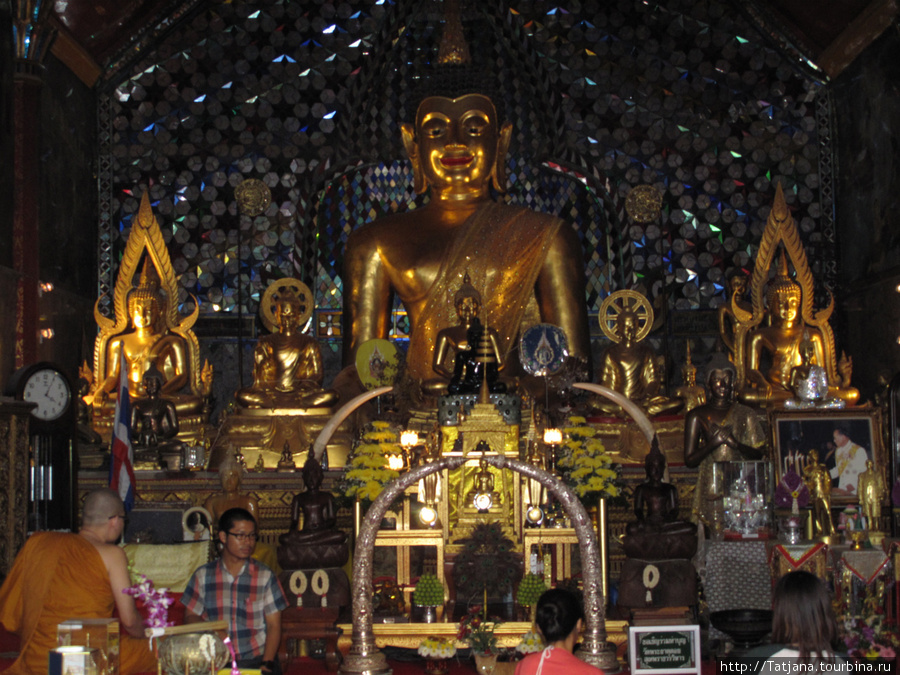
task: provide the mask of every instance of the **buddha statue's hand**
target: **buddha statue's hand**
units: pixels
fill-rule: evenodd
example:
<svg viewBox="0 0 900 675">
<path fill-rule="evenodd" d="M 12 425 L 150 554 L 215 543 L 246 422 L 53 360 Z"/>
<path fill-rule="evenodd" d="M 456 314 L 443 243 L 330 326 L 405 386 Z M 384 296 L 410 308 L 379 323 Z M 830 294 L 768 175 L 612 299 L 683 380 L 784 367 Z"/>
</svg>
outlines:
<svg viewBox="0 0 900 675">
<path fill-rule="evenodd" d="M 712 446 L 717 447 L 723 445 L 732 445 L 734 441 L 732 434 L 732 428 L 728 425 L 720 425 L 713 423 L 710 425 L 709 444 Z"/>
</svg>

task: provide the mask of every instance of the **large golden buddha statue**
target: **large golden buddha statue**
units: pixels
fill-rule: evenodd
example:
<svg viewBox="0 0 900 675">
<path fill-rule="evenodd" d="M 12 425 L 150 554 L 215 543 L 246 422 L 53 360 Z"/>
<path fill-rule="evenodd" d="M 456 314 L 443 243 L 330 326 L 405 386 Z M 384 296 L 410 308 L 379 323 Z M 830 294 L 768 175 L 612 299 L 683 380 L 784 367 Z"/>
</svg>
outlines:
<svg viewBox="0 0 900 675">
<path fill-rule="evenodd" d="M 468 269 L 472 285 L 483 294 L 482 323 L 495 331 L 502 361 L 513 374 L 518 368 L 509 358 L 522 328 L 541 322 L 559 325 L 566 333 L 571 354 L 589 359 L 582 252 L 574 229 L 553 216 L 492 201 L 489 188 L 504 191 L 506 180 L 506 156 L 512 132 L 510 123 L 501 123 L 494 102 L 484 93 L 474 93 L 469 86 L 453 89 L 462 78 L 447 77 L 447 86 L 435 85 L 442 95 L 427 95 L 419 104 L 413 124 L 402 124 L 402 139 L 413 166 L 416 192 L 430 191 L 430 200 L 424 207 L 372 221 L 350 234 L 344 262 L 345 363 L 353 363 L 356 350 L 368 339 L 388 337 L 392 293 L 398 296 L 408 313 L 411 338 L 406 362 L 409 375 L 419 383 L 442 375 L 433 369 L 433 352 L 440 331 L 457 323 L 451 299 Z M 456 55 L 441 62 L 463 61 L 463 65 L 442 65 L 445 70 L 467 68 L 464 48 L 442 50 Z"/>
<path fill-rule="evenodd" d="M 825 309 L 813 310 L 813 281 L 795 223 L 785 202 L 780 183 L 757 256 L 750 284 L 751 302 L 750 312 L 740 301 L 735 293 L 730 300 L 730 308 L 734 321 L 731 334 L 725 336 L 725 343 L 733 345 L 733 356 L 737 371 L 737 388 L 740 400 L 755 405 L 781 404 L 795 396 L 790 383 L 792 371 L 802 364 L 801 343 L 810 342 L 814 353 L 812 362 L 826 369 L 829 384 L 829 395 L 855 404 L 860 392 L 850 386 L 852 362 L 843 355 L 839 363 L 835 356 L 834 338 L 828 321 L 834 307 L 833 298 Z M 769 271 L 779 251 L 777 274 L 768 282 Z M 789 258 L 796 273 L 796 280 L 791 278 L 788 263 Z"/>
<path fill-rule="evenodd" d="M 160 229 L 145 192 L 121 261 L 114 292 L 114 320 L 102 315 L 98 299 L 94 314 L 100 331 L 96 339 L 91 388 L 84 401 L 93 405 L 93 420 L 96 431 L 108 436 L 120 373 L 120 363 L 126 367 L 130 394 L 133 399 L 147 398 L 143 376 L 151 367 L 158 371 L 162 379 L 161 395 L 175 404 L 182 432 L 189 436 L 195 435 L 202 421 L 205 400 L 212 385 L 212 369 L 207 363 L 201 371 L 199 364 L 199 345 L 192 328 L 199 314 L 199 303 L 194 302 L 194 311 L 187 317 L 179 316 L 175 305 L 178 295 L 176 279 Z M 137 285 L 132 284 L 142 258 L 143 262 Z"/>
<path fill-rule="evenodd" d="M 600 321 L 603 332 L 613 342 L 603 354 L 598 377 L 599 383 L 622 394 L 640 406 L 651 416 L 669 412 L 676 412 L 683 407 L 683 401 L 676 398 L 669 398 L 659 393 L 662 385 L 662 377 L 657 361 L 657 356 L 651 347 L 642 342 L 651 329 L 653 321 L 653 310 L 648 300 L 637 291 L 621 290 L 613 293 L 605 299 L 600 311 Z M 618 404 L 605 400 L 591 402 L 600 411 L 622 417 L 624 413 Z"/>
</svg>

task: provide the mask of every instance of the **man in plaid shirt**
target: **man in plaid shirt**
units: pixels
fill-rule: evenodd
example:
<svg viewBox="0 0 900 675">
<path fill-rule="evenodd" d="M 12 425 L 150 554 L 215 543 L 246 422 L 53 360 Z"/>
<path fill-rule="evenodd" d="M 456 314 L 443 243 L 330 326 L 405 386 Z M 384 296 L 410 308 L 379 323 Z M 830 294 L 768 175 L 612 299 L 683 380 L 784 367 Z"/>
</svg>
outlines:
<svg viewBox="0 0 900 675">
<path fill-rule="evenodd" d="M 262 672 L 271 675 L 280 675 L 281 669 L 276 657 L 281 637 L 281 612 L 288 604 L 277 578 L 269 568 L 251 557 L 258 537 L 256 523 L 252 515 L 243 508 L 231 508 L 221 516 L 218 526 L 218 537 L 221 544 L 221 557 L 198 568 L 192 576 L 182 596 L 186 623 L 202 621 L 227 620 L 240 668 L 261 668 Z"/>
</svg>

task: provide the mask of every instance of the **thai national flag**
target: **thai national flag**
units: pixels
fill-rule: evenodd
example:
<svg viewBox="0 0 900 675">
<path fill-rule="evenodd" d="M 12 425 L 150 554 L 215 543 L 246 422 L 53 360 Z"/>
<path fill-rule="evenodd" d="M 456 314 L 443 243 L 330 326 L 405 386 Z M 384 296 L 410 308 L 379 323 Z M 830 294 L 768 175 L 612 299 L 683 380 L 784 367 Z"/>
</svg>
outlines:
<svg viewBox="0 0 900 675">
<path fill-rule="evenodd" d="M 118 492 L 124 503 L 126 512 L 130 511 L 134 505 L 135 477 L 133 467 L 133 450 L 131 441 L 130 418 L 130 404 L 127 371 L 124 354 L 120 354 L 119 372 L 120 376 L 116 405 L 111 450 L 110 475 L 110 488 Z"/>
</svg>

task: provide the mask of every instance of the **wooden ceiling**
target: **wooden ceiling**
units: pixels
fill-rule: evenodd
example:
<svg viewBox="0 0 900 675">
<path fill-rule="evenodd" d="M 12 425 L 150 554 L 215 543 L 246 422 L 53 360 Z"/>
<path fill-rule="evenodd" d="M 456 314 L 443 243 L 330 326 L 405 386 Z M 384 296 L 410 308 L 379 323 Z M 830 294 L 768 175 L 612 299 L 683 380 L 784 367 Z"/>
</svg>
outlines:
<svg viewBox="0 0 900 675">
<path fill-rule="evenodd" d="M 146 41 L 160 34 L 185 14 L 185 6 L 199 6 L 210 0 L 179 1 L 167 0 L 54 0 L 52 20 L 60 32 L 53 46 L 53 53 L 91 87 L 99 79 L 109 77 L 126 53 L 142 40 Z M 897 0 L 740 0 L 732 0 L 737 8 L 746 10 L 766 32 L 779 34 L 830 77 L 835 77 L 869 44 L 897 19 Z"/>
</svg>

